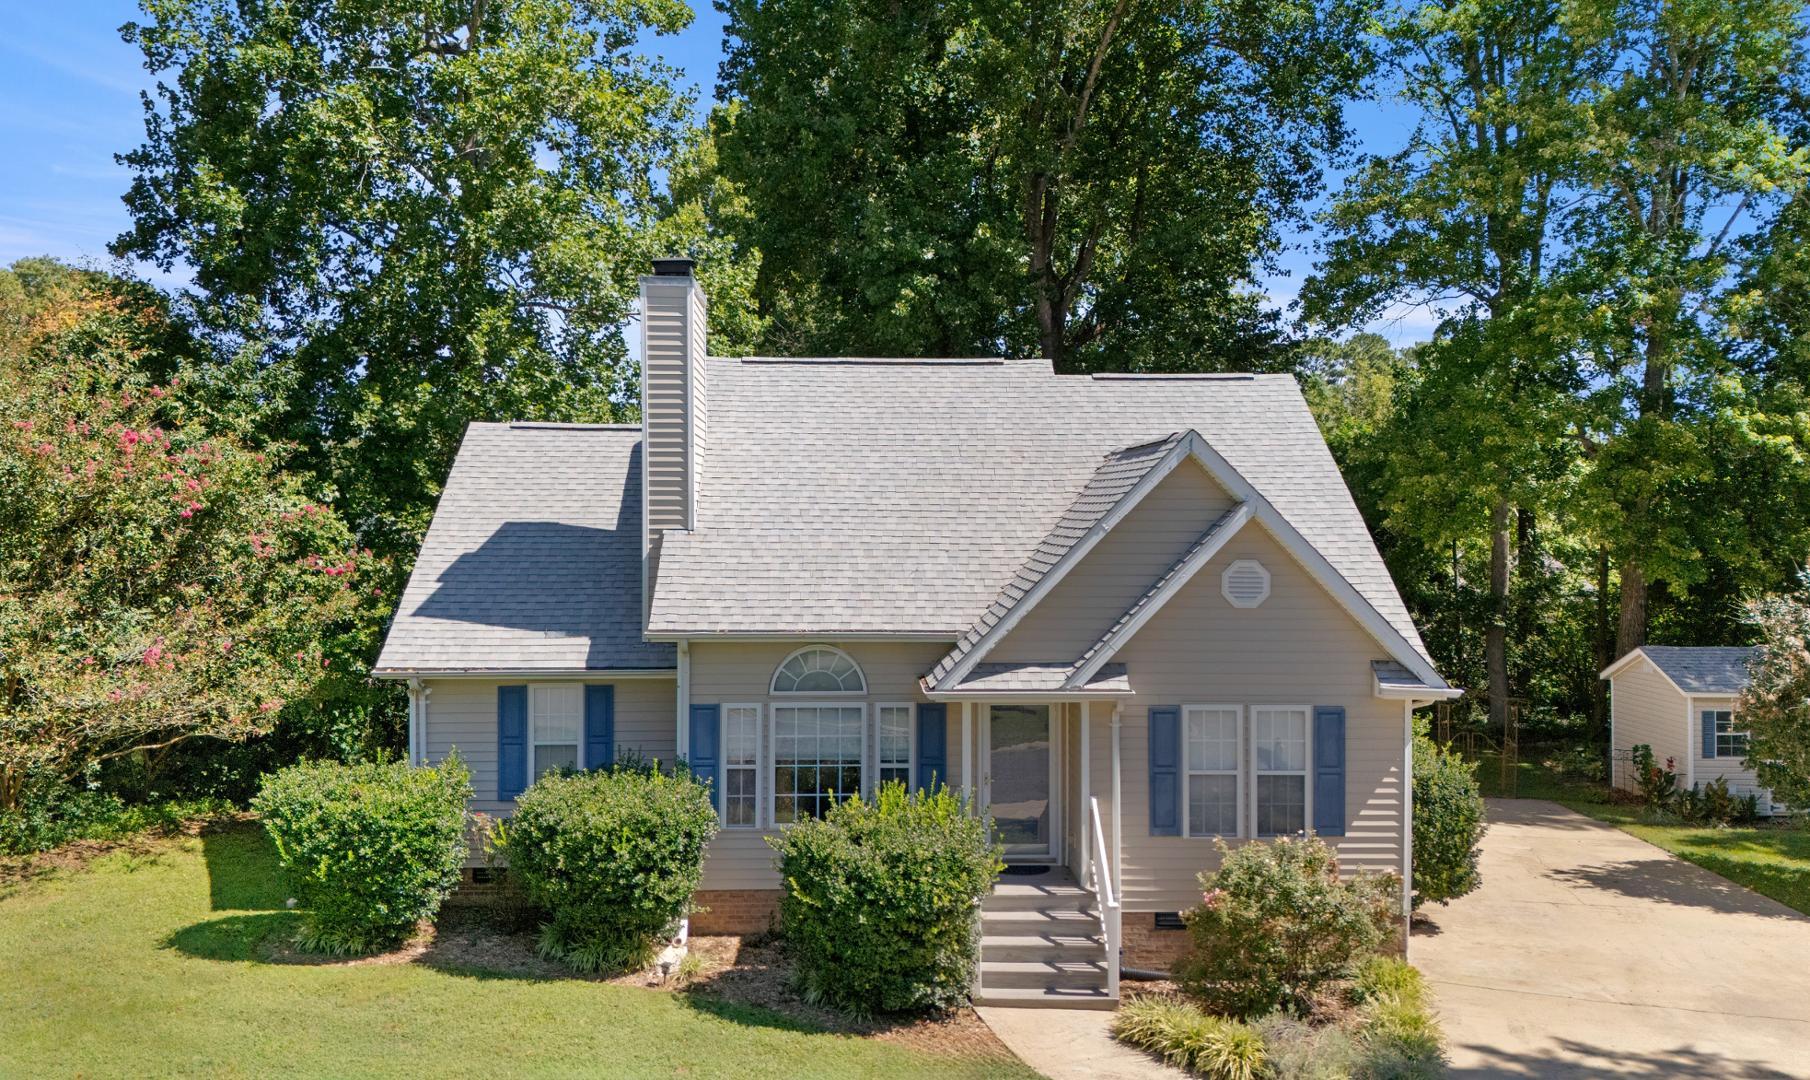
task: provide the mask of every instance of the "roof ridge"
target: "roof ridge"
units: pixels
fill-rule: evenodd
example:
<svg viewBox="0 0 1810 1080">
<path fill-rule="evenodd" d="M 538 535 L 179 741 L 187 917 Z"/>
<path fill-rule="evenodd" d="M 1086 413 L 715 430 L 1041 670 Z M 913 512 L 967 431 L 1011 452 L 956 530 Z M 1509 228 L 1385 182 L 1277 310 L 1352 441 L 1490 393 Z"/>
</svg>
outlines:
<svg viewBox="0 0 1810 1080">
<path fill-rule="evenodd" d="M 483 426 L 502 427 L 512 430 L 566 430 L 589 431 L 629 431 L 640 432 L 642 428 L 641 424 L 535 421 L 510 421 L 499 423 L 484 423 Z"/>
</svg>

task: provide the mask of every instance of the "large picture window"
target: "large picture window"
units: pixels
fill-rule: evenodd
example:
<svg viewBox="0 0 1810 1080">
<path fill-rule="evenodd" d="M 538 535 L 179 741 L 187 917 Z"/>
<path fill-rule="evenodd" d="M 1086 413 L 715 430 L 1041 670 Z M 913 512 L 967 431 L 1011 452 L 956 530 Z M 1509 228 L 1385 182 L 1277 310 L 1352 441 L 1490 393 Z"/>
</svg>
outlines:
<svg viewBox="0 0 1810 1080">
<path fill-rule="evenodd" d="M 583 727 L 583 686 L 578 684 L 533 685 L 530 692 L 530 783 L 546 772 L 562 768 L 575 769 L 580 766 L 580 743 Z"/>
<path fill-rule="evenodd" d="M 1255 773 L 1255 833 L 1261 837 L 1289 836 L 1303 832 L 1307 828 L 1308 710 L 1302 707 L 1252 706 L 1252 733 Z"/>
<path fill-rule="evenodd" d="M 1185 709 L 1187 780 L 1187 835 L 1197 837 L 1240 836 L 1239 780 L 1241 753 L 1241 710 L 1236 706 L 1190 706 Z"/>
<path fill-rule="evenodd" d="M 783 824 L 823 815 L 836 800 L 859 796 L 863 790 L 864 710 L 860 705 L 774 705 L 773 710 L 774 823 Z"/>
<path fill-rule="evenodd" d="M 722 742 L 723 764 L 722 816 L 725 827 L 750 827 L 758 826 L 759 797 L 760 706 L 756 705 L 730 705 L 724 709 Z"/>
</svg>

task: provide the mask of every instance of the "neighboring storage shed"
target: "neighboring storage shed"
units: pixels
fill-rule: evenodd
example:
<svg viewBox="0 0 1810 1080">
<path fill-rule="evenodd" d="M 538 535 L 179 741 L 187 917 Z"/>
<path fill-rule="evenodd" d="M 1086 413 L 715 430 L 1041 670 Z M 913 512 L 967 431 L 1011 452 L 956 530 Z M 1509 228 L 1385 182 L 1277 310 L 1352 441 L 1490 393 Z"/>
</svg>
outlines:
<svg viewBox="0 0 1810 1080">
<path fill-rule="evenodd" d="M 1744 762 L 1747 736 L 1736 712 L 1736 699 L 1748 682 L 1747 664 L 1756 650 L 1745 647 L 1690 647 L 1644 646 L 1625 655 L 1600 674 L 1611 683 L 1611 740 L 1619 762 L 1636 745 L 1647 744 L 1661 764 L 1671 757 L 1682 786 L 1691 787 L 1723 779 L 1736 794 L 1758 793 L 1762 812 L 1783 813 Z M 1637 786 L 1631 769 L 1618 766 L 1614 782 L 1629 789 Z"/>
</svg>

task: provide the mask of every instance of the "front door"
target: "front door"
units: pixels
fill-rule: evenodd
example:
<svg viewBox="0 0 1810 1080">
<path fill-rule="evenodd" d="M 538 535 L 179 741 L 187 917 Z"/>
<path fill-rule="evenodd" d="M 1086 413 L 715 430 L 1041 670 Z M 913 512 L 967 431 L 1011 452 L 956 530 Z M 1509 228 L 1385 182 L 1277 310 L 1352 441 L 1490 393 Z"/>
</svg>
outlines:
<svg viewBox="0 0 1810 1080">
<path fill-rule="evenodd" d="M 1005 846 L 1009 859 L 1051 859 L 1055 811 L 1052 798 L 1055 758 L 1050 705 L 991 705 L 986 726 L 986 797 L 996 840 Z"/>
</svg>

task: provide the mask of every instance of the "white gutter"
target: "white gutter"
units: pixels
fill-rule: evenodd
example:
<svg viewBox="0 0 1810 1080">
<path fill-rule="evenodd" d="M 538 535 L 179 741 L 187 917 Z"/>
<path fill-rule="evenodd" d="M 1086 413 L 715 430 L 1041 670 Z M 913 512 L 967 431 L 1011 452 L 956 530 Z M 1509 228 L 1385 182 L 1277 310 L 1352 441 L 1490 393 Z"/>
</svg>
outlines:
<svg viewBox="0 0 1810 1080">
<path fill-rule="evenodd" d="M 643 669 L 460 669 L 456 670 L 392 669 L 373 671 L 370 676 L 377 680 L 414 682 L 426 677 L 439 680 L 504 679 L 518 678 L 549 681 L 577 679 L 667 679 L 675 677 L 675 669 L 665 668 Z"/>
</svg>

